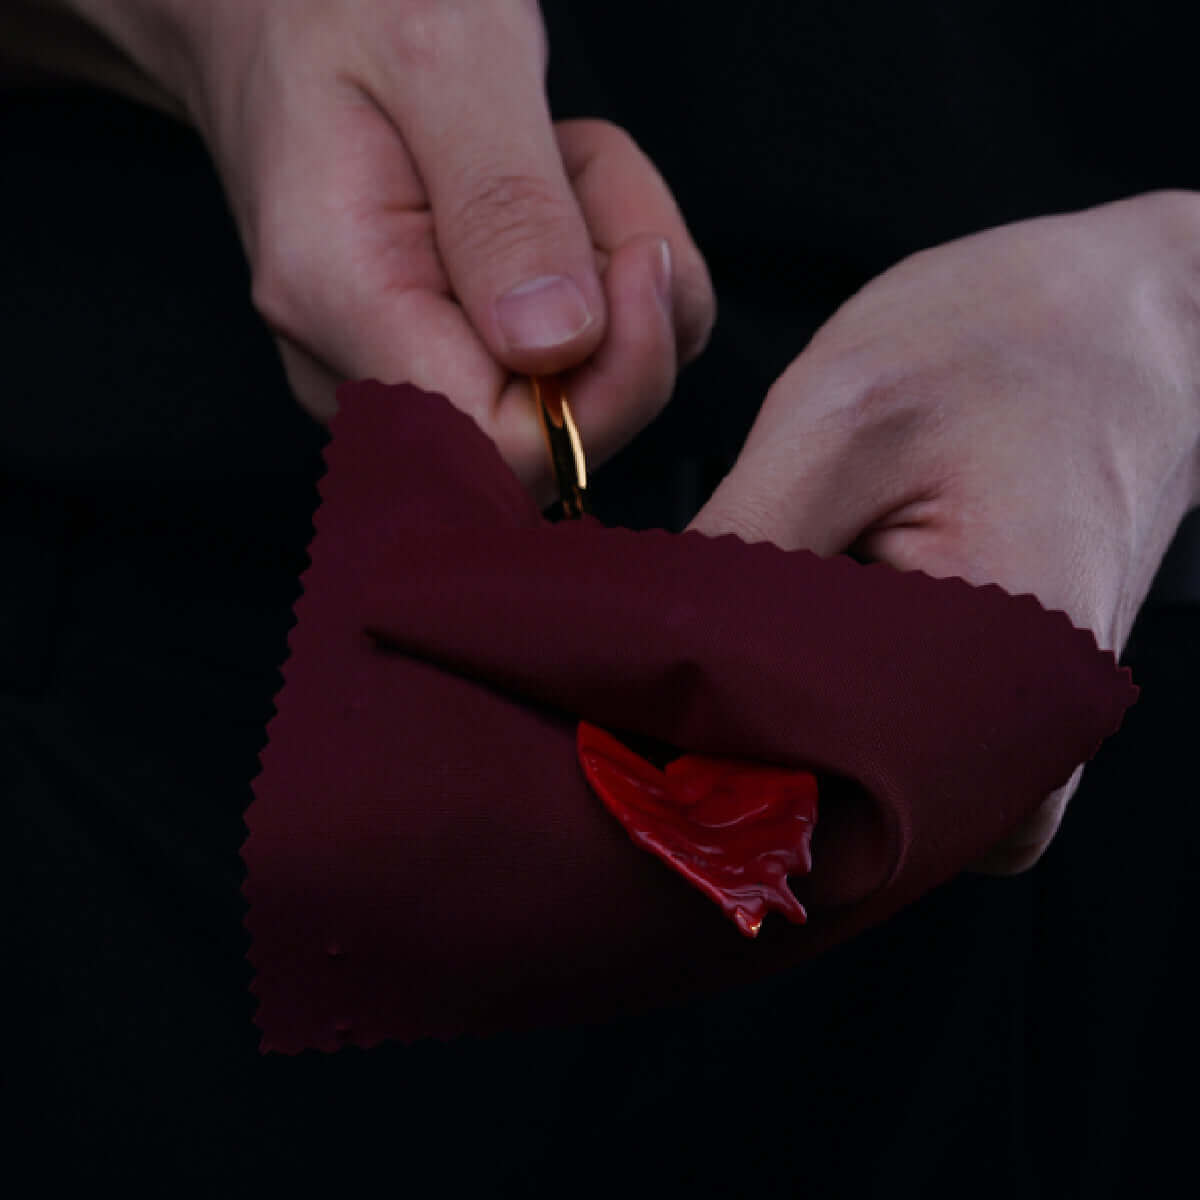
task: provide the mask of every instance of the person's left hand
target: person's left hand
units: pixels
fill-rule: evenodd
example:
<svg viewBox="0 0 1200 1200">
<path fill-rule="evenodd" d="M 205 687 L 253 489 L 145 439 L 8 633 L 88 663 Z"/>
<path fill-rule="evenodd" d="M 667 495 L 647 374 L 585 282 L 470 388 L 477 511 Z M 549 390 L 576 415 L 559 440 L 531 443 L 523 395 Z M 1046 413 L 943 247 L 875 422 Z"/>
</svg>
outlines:
<svg viewBox="0 0 1200 1200">
<path fill-rule="evenodd" d="M 870 283 L 838 310 L 771 389 L 737 463 L 690 527 L 710 535 L 729 533 L 828 555 L 847 551 L 892 565 L 1028 593 L 1094 632 L 1101 647 L 1120 653 L 1181 517 L 1200 502 L 1200 195 L 1158 191 L 1080 212 L 1002 226 L 911 256 Z M 1008 875 L 1030 868 L 1048 848 L 1083 769 L 974 869 Z"/>
</svg>

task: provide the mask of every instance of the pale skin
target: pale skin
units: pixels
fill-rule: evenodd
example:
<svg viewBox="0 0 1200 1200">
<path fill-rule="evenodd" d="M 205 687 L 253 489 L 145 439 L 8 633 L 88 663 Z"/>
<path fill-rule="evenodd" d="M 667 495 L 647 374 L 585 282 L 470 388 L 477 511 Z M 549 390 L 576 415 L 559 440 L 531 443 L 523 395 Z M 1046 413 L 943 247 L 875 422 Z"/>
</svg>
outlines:
<svg viewBox="0 0 1200 1200">
<path fill-rule="evenodd" d="M 552 122 L 543 89 L 548 47 L 534 0 L 29 0 L 8 10 L 0 34 L 9 61 L 90 79 L 167 110 L 197 126 L 221 175 L 251 265 L 256 305 L 274 332 L 298 402 L 322 421 L 334 414 L 334 385 L 343 377 L 407 381 L 444 394 L 477 420 L 524 483 L 545 503 L 554 491 L 524 375 L 565 370 L 589 460 L 599 464 L 632 438 L 668 401 L 678 369 L 702 351 L 716 314 L 706 266 L 662 177 L 626 133 L 603 121 Z M 769 391 L 746 447 L 692 528 L 833 554 L 852 549 L 880 562 L 1035 594 L 1119 653 L 1179 520 L 1200 502 L 1200 194 L 1166 191 L 986 231 L 912 256 L 875 279 L 836 312 Z M 1005 875 L 1030 868 L 1045 851 L 1080 780 L 1081 770 L 975 869 Z M 504 292 L 551 275 L 570 280 L 576 294 L 530 320 L 523 345 L 502 326 Z M 58 35 L 36 38 L 48 15 L 61 21 Z M 74 41 L 61 36 L 62 20 L 81 32 Z"/>
<path fill-rule="evenodd" d="M 1186 192 L 1157 192 L 1079 212 L 999 227 L 913 255 L 871 282 L 839 309 L 772 387 L 736 465 L 692 524 L 692 528 L 831 554 L 850 549 L 892 566 L 1030 593 L 1094 633 L 1100 646 L 1120 653 L 1170 540 L 1186 512 L 1200 503 L 1200 197 Z M 1029 869 L 1046 850 L 1081 779 L 1081 770 L 976 868 L 1001 875 Z"/>
<path fill-rule="evenodd" d="M 344 379 L 376 378 L 441 392 L 476 419 L 523 482 L 546 504 L 555 489 L 526 376 L 570 369 L 570 399 L 590 459 L 598 465 L 631 439 L 666 405 L 679 367 L 698 355 L 710 333 L 716 307 L 707 268 L 661 175 L 625 132 L 604 120 L 551 121 L 544 85 L 549 50 L 535 0 L 35 0 L 25 0 L 0 13 L 0 45 L 49 70 L 60 68 L 152 103 L 196 126 L 222 179 L 250 263 L 255 305 L 275 334 L 291 385 L 301 405 L 322 421 L 334 415 L 336 385 Z M 513 330 L 505 328 L 505 293 L 554 276 L 569 281 Z"/>
</svg>

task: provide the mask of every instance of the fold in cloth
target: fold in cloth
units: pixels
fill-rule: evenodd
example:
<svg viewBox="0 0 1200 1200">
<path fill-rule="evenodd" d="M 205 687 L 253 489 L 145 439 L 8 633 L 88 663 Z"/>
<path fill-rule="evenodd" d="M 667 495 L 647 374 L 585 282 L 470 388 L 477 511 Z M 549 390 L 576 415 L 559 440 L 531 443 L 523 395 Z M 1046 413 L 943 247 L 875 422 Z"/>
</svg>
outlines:
<svg viewBox="0 0 1200 1200">
<path fill-rule="evenodd" d="M 601 1019 L 760 977 L 804 960 L 880 921 L 956 873 L 1015 827 L 1116 729 L 1138 690 L 1093 636 L 1026 595 L 738 540 L 603 528 L 593 519 L 549 525 L 478 426 L 443 397 L 374 381 L 343 386 L 326 453 L 313 544 L 247 822 L 245 898 L 262 1050 L 292 1052 Z M 711 901 L 633 841 L 589 788 L 576 753 L 578 720 L 694 752 L 815 771 L 821 794 L 809 875 L 792 881 L 809 923 L 767 918 L 756 941 L 743 938 Z"/>
</svg>

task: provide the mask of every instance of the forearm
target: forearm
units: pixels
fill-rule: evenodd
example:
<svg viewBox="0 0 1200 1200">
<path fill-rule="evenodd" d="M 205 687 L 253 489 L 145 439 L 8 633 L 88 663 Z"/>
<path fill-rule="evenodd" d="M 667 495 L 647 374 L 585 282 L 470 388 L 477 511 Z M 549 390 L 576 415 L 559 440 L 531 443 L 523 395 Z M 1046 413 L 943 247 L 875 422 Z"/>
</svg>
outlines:
<svg viewBox="0 0 1200 1200">
<path fill-rule="evenodd" d="M 1160 201 L 1160 213 L 1174 251 L 1182 267 L 1180 297 L 1176 307 L 1183 328 L 1184 342 L 1191 348 L 1190 363 L 1190 427 L 1181 432 L 1191 440 L 1194 449 L 1189 511 L 1200 507 L 1200 191 L 1173 189 L 1152 194 Z"/>
<path fill-rule="evenodd" d="M 85 83 L 113 91 L 182 119 L 187 119 L 184 104 L 144 65 L 125 47 L 130 39 L 125 40 L 118 10 L 130 8 L 110 0 L 6 0 L 0 8 L 0 87 L 9 88 L 48 86 L 70 82 Z"/>
</svg>

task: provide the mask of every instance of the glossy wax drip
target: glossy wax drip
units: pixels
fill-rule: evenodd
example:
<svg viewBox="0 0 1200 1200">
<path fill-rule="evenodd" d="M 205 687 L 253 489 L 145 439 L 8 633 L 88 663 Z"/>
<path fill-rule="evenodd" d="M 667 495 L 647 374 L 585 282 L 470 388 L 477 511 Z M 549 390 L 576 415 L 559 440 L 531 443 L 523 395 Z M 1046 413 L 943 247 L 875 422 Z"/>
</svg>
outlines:
<svg viewBox="0 0 1200 1200">
<path fill-rule="evenodd" d="M 661 769 L 599 727 L 581 721 L 577 735 L 578 758 L 590 785 L 637 845 L 652 852 L 720 906 L 746 936 L 756 937 L 768 909 L 779 911 L 796 923 L 806 923 L 806 910 L 788 887 L 787 876 L 808 874 L 812 869 L 811 838 L 817 815 L 817 782 L 810 772 L 731 759 L 689 754 L 676 758 Z"/>
</svg>

